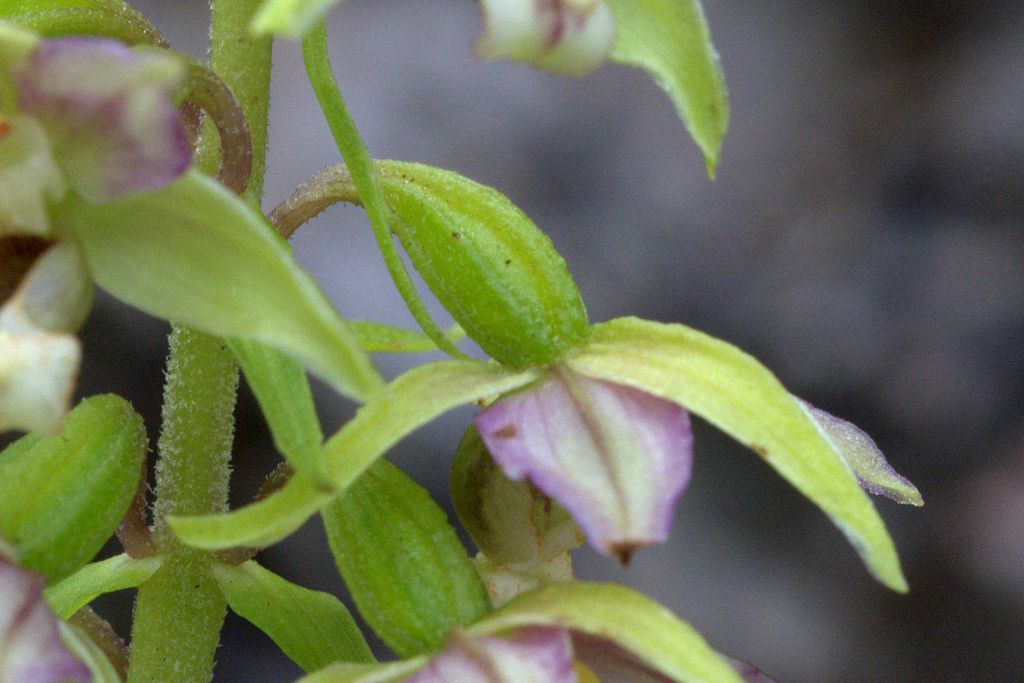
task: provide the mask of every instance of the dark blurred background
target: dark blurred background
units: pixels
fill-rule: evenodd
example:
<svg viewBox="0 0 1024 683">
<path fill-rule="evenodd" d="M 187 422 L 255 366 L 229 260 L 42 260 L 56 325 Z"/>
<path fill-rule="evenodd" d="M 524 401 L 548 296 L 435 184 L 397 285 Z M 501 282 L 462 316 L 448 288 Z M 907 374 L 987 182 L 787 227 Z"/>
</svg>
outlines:
<svg viewBox="0 0 1024 683">
<path fill-rule="evenodd" d="M 469 51 L 479 28 L 478 7 L 467 0 L 349 0 L 330 14 L 336 73 L 373 155 L 447 167 L 503 191 L 547 231 L 567 259 L 596 321 L 629 314 L 689 324 L 735 343 L 765 361 L 794 393 L 861 426 L 874 436 L 894 466 L 919 486 L 927 503 L 923 510 L 877 502 L 900 551 L 912 591 L 901 597 L 876 584 L 832 524 L 751 454 L 704 424 L 698 425 L 694 480 L 679 509 L 669 544 L 640 553 L 626 571 L 586 550 L 577 554 L 580 577 L 627 582 L 653 595 L 701 631 L 715 647 L 786 681 L 1024 681 L 1024 47 L 1024 2 L 772 2 L 706 1 L 706 10 L 729 84 L 733 116 L 714 183 L 663 93 L 640 71 L 611 65 L 582 80 L 558 79 L 517 64 L 474 62 Z M 295 250 L 345 316 L 413 325 L 391 287 L 360 209 L 337 207 L 298 233 Z M 80 393 L 117 391 L 135 402 L 156 442 L 166 326 L 104 298 L 84 333 L 88 356 Z M 339 160 L 304 78 L 297 44 L 282 41 L 276 49 L 267 209 L 314 172 Z M 293 680 L 300 672 L 251 626 L 230 615 L 215 680 L 235 682 Z M 390 454 L 448 508 L 447 466 L 469 412 L 456 412 L 413 435 Z M 263 562 L 296 582 L 345 595 L 315 521 L 299 534 L 263 553 Z M 235 505 L 248 500 L 277 459 L 253 400 L 244 390 L 238 409 Z M 206 0 L 140 0 L 136 4 L 181 50 L 203 56 L 208 18 Z M 318 386 L 325 428 L 331 432 L 351 414 L 352 407 Z M 131 596 L 106 598 L 100 609 L 126 633 Z M 389 376 L 424 359 L 380 359 Z"/>
</svg>

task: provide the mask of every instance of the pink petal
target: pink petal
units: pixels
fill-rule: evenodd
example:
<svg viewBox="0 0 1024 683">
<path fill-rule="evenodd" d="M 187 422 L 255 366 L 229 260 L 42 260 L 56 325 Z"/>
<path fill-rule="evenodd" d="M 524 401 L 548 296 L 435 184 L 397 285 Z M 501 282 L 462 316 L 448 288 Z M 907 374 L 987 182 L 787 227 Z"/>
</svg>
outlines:
<svg viewBox="0 0 1024 683">
<path fill-rule="evenodd" d="M 154 189 L 172 182 L 187 169 L 192 159 L 188 140 L 172 98 L 183 76 L 183 70 L 174 58 L 151 51 L 137 51 L 109 39 L 77 37 L 42 41 L 17 74 L 18 108 L 43 123 L 51 137 L 58 160 L 73 187 L 90 201 L 106 201 L 131 193 Z"/>
<path fill-rule="evenodd" d="M 571 640 L 567 631 L 554 628 L 531 627 L 523 629 L 508 638 L 486 637 L 473 637 L 456 633 L 450 639 L 446 648 L 423 668 L 402 683 L 492 682 L 497 683 L 576 683 L 577 678 L 573 668 Z"/>
<path fill-rule="evenodd" d="M 836 451 L 855 473 L 862 488 L 875 495 L 883 495 L 900 503 L 920 506 L 924 504 L 921 494 L 911 482 L 897 473 L 889 464 L 873 439 L 863 431 L 851 423 L 836 417 L 801 400 L 796 399 L 816 423 L 820 430 Z"/>
<path fill-rule="evenodd" d="M 625 563 L 634 549 L 666 540 L 676 502 L 689 480 L 692 461 L 692 435 L 687 413 L 679 406 L 636 389 L 580 375 L 557 367 L 548 378 L 524 391 L 500 399 L 475 419 L 475 425 L 496 462 L 511 479 L 529 478 L 538 488 L 559 502 L 575 517 L 594 548 L 605 554 L 617 554 Z"/>
<path fill-rule="evenodd" d="M 87 682 L 92 680 L 87 667 L 72 656 L 60 641 L 57 618 L 42 597 L 43 579 L 0 558 L 0 680 L 21 683 L 52 683 L 69 680 Z"/>
</svg>

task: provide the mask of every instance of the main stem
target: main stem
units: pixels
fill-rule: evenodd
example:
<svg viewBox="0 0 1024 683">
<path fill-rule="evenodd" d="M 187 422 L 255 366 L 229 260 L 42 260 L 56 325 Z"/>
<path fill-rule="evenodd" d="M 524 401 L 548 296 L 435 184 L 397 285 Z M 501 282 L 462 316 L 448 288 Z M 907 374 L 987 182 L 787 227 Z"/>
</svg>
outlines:
<svg viewBox="0 0 1024 683">
<path fill-rule="evenodd" d="M 239 368 L 221 340 L 183 327 L 175 327 L 171 334 L 156 474 L 155 533 L 164 562 L 159 571 L 138 591 L 132 637 L 129 683 L 201 683 L 212 679 L 215 653 L 226 609 L 225 601 L 211 573 L 212 554 L 185 546 L 176 539 L 165 522 L 169 514 L 202 514 L 226 510 Z M 253 171 L 245 198 L 258 208 L 264 179 L 272 40 L 268 38 L 254 39 L 248 32 L 250 20 L 262 0 L 212 0 L 210 66 L 231 89 L 245 113 L 253 143 Z M 214 135 L 206 134 L 196 164 L 204 172 L 216 171 L 218 146 Z"/>
</svg>

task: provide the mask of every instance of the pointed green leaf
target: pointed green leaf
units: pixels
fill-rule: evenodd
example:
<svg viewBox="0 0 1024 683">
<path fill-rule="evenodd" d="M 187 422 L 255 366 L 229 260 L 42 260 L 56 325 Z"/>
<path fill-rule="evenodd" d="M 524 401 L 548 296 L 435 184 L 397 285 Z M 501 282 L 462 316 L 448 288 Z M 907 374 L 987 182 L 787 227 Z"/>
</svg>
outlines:
<svg viewBox="0 0 1024 683">
<path fill-rule="evenodd" d="M 151 192 L 133 195 L 103 205 L 72 199 L 61 208 L 60 223 L 78 239 L 98 283 L 117 297 L 152 314 L 220 336 L 259 341 L 293 355 L 344 394 L 362 401 L 382 387 L 382 380 L 369 359 L 313 281 L 294 261 L 286 244 L 272 230 L 261 215 L 216 182 L 192 170 L 170 186 Z"/>
<path fill-rule="evenodd" d="M 709 173 L 713 177 L 718 161 L 720 147 L 728 125 L 729 109 L 725 83 L 700 0 L 607 0 L 614 15 L 618 33 L 611 57 L 616 62 L 646 69 L 662 89 L 667 92 L 691 136 L 704 154 Z"/>
<path fill-rule="evenodd" d="M 486 635 L 527 626 L 555 626 L 590 635 L 615 644 L 636 657 L 640 662 L 673 680 L 682 682 L 741 683 L 741 679 L 731 665 L 713 650 L 698 632 L 653 600 L 631 589 L 615 584 L 574 581 L 549 585 L 522 595 L 468 629 L 471 633 Z"/>
<path fill-rule="evenodd" d="M 390 683 L 404 680 L 427 663 L 428 658 L 424 656 L 402 661 L 374 664 L 337 663 L 302 678 L 296 683 Z"/>
<path fill-rule="evenodd" d="M 112 592 L 137 587 L 146 581 L 160 566 L 163 560 L 159 556 L 137 559 L 121 554 L 102 561 L 86 565 L 73 574 L 44 590 L 44 595 L 56 614 L 62 618 L 66 619 L 101 595 Z"/>
<path fill-rule="evenodd" d="M 400 656 L 406 657 L 439 647 L 450 629 L 471 623 L 490 610 L 487 593 L 465 550 L 443 512 L 426 491 L 388 461 L 378 460 L 321 513 L 332 554 L 361 614 L 386 644 Z"/>
<path fill-rule="evenodd" d="M 589 344 L 569 361 L 570 366 L 585 375 L 632 386 L 674 402 L 703 417 L 759 454 L 798 490 L 821 508 L 846 535 L 875 577 L 890 588 L 902 592 L 908 590 L 893 543 L 880 517 L 850 470 L 799 403 L 762 364 L 734 346 L 687 327 L 625 318 L 594 326 Z"/>
<path fill-rule="evenodd" d="M 271 431 L 275 445 L 295 471 L 306 475 L 318 482 L 323 482 L 325 477 L 321 446 L 323 437 L 308 380 L 302 366 L 290 357 L 271 347 L 255 342 L 228 339 L 228 343 L 237 358 Z"/>
<path fill-rule="evenodd" d="M 291 38 L 301 37 L 317 20 L 323 17 L 330 6 L 341 0 L 265 0 L 252 21 L 252 31 L 258 35 L 275 34 Z"/>
<path fill-rule="evenodd" d="M 238 566 L 213 565 L 214 574 L 232 610 L 258 627 L 274 640 L 281 650 L 306 671 L 312 671 L 337 661 L 373 662 L 374 658 L 361 632 L 346 607 L 333 595 L 308 589 L 288 581 L 251 561 Z"/>
<path fill-rule="evenodd" d="M 421 366 L 401 375 L 358 411 L 355 417 L 326 442 L 324 455 L 329 479 L 336 491 L 327 493 L 307 478 L 297 474 L 280 490 L 260 501 L 225 514 L 168 518 L 172 529 L 187 544 L 206 549 L 221 549 L 243 545 L 262 546 L 277 542 L 298 528 L 313 514 L 333 499 L 335 495 L 349 485 L 392 446 L 412 431 L 456 406 L 492 397 L 521 386 L 535 379 L 536 371 L 510 372 L 496 365 L 469 361 L 446 361 Z"/>
<path fill-rule="evenodd" d="M 51 582 L 63 578 L 89 561 L 115 531 L 135 493 L 146 448 L 146 436 L 142 420 L 123 399 L 111 394 L 84 399 L 67 417 L 60 433 L 47 439 L 28 434 L 0 454 L 0 534 L 16 547 L 22 564 L 43 574 Z"/>
</svg>

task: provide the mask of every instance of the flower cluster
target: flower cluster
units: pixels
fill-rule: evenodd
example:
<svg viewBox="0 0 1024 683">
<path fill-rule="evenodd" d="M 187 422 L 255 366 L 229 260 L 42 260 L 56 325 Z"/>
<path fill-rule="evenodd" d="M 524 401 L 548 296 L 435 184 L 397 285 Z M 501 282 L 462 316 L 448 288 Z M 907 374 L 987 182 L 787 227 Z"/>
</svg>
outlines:
<svg viewBox="0 0 1024 683">
<path fill-rule="evenodd" d="M 73 238 L 57 231 L 49 214 L 70 192 L 97 204 L 164 186 L 180 176 L 192 162 L 190 146 L 172 97 L 184 76 L 179 62 L 165 55 L 131 48 L 104 38 L 72 38 L 45 40 L 0 22 L 0 234 L 0 256 L 18 252 L 17 243 L 27 237 L 54 243 L 32 266 L 23 282 L 0 311 L 0 429 L 55 431 L 66 411 L 80 360 L 80 347 L 72 333 L 82 322 L 91 300 L 91 278 Z"/>
</svg>

